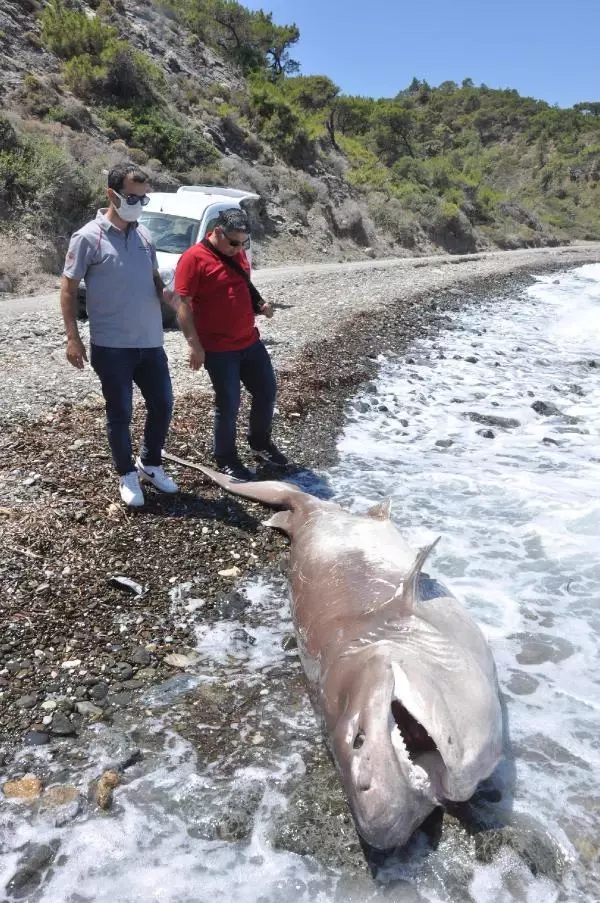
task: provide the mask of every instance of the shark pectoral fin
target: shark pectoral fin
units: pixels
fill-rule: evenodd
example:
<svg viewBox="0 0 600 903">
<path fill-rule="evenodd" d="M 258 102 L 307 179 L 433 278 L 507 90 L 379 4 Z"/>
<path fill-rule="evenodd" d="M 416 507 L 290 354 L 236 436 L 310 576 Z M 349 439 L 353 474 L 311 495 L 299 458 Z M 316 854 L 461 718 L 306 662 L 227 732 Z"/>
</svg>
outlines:
<svg viewBox="0 0 600 903">
<path fill-rule="evenodd" d="M 391 497 L 388 497 L 381 502 L 371 507 L 367 512 L 367 516 L 375 519 L 384 520 L 389 520 L 391 515 L 392 502 Z"/>
<path fill-rule="evenodd" d="M 394 595 L 392 602 L 401 596 L 402 606 L 403 610 L 408 614 L 412 610 L 414 603 L 417 598 L 418 579 L 422 568 L 427 558 L 439 541 L 440 537 L 437 537 L 431 544 L 420 550 L 410 571 Z"/>
<path fill-rule="evenodd" d="M 263 526 L 275 528 L 281 530 L 290 536 L 292 528 L 292 512 L 288 510 L 283 511 L 279 511 L 275 513 L 268 519 L 262 522 Z"/>
</svg>

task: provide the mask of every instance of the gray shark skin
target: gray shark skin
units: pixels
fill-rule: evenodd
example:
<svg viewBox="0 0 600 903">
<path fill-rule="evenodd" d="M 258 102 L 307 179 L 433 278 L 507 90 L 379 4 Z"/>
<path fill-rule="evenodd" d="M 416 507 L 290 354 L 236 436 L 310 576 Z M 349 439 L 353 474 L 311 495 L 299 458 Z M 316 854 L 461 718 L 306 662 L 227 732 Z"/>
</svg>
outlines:
<svg viewBox="0 0 600 903">
<path fill-rule="evenodd" d="M 291 539 L 290 560 L 291 607 L 300 654 L 314 705 L 323 717 L 331 748 L 358 831 L 370 846 L 383 850 L 403 845 L 437 804 L 470 799 L 479 783 L 493 772 L 502 755 L 502 718 L 494 661 L 483 634 L 464 609 L 445 587 L 420 572 L 431 546 L 414 556 L 389 517 L 389 504 L 376 507 L 363 516 L 351 514 L 332 502 L 322 501 L 285 482 L 239 482 L 201 465 L 194 466 L 227 491 L 281 509 L 265 523 L 284 531 Z"/>
</svg>

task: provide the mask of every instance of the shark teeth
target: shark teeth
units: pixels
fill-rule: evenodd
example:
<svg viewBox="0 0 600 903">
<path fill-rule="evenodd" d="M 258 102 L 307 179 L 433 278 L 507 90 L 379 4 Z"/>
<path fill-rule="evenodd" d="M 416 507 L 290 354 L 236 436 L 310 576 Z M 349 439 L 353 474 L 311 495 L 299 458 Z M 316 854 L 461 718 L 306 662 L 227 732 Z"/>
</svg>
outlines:
<svg viewBox="0 0 600 903">
<path fill-rule="evenodd" d="M 401 732 L 394 720 L 390 715 L 390 733 L 392 745 L 396 752 L 399 760 L 406 768 L 410 782 L 417 791 L 430 795 L 432 791 L 432 785 L 427 771 L 422 767 L 412 761 L 409 754 Z"/>
</svg>

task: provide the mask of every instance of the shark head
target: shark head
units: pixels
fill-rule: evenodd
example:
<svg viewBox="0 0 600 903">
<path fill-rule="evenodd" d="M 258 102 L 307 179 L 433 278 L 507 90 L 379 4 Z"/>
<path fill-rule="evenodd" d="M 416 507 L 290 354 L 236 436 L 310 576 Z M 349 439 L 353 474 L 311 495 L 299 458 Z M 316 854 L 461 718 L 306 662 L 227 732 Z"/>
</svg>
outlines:
<svg viewBox="0 0 600 903">
<path fill-rule="evenodd" d="M 413 624 L 413 640 L 409 623 L 404 623 L 399 641 L 388 634 L 384 640 L 352 649 L 333 662 L 324 685 L 324 707 L 331 730 L 333 751 L 359 834 L 372 846 L 381 850 L 404 845 L 431 811 L 446 800 L 466 800 L 473 794 L 479 782 L 491 774 L 501 755 L 502 735 L 500 706 L 494 683 L 467 649 L 443 653 L 440 637 L 429 648 L 414 641 L 420 629 Z"/>
</svg>

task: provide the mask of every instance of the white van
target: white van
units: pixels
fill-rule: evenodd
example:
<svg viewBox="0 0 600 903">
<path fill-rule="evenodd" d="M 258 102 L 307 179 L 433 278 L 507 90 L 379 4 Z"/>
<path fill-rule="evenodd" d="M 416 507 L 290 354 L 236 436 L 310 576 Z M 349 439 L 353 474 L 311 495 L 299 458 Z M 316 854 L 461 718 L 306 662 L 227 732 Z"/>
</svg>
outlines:
<svg viewBox="0 0 600 903">
<path fill-rule="evenodd" d="M 233 207 L 240 207 L 243 201 L 258 200 L 258 195 L 246 191 L 212 186 L 183 186 L 173 193 L 149 193 L 150 202 L 143 210 L 140 221 L 151 233 L 156 247 L 158 263 L 162 278 L 165 283 L 171 280 L 164 277 L 172 276 L 180 256 L 187 248 L 200 241 L 212 230 L 221 211 Z M 252 257 L 250 249 L 247 256 Z"/>
<path fill-rule="evenodd" d="M 221 211 L 233 207 L 241 207 L 244 201 L 259 200 L 259 195 L 247 191 L 216 186 L 183 186 L 174 192 L 149 192 L 149 204 L 143 210 L 139 220 L 150 232 L 155 244 L 160 275 L 167 287 L 172 287 L 176 265 L 182 253 L 194 244 L 199 242 L 212 230 Z M 85 284 L 81 282 L 78 290 L 79 316 L 86 317 L 86 295 Z M 167 326 L 174 321 L 175 315 L 172 309 L 163 304 L 163 321 Z M 251 246 L 246 252 L 251 263 Z"/>
</svg>

